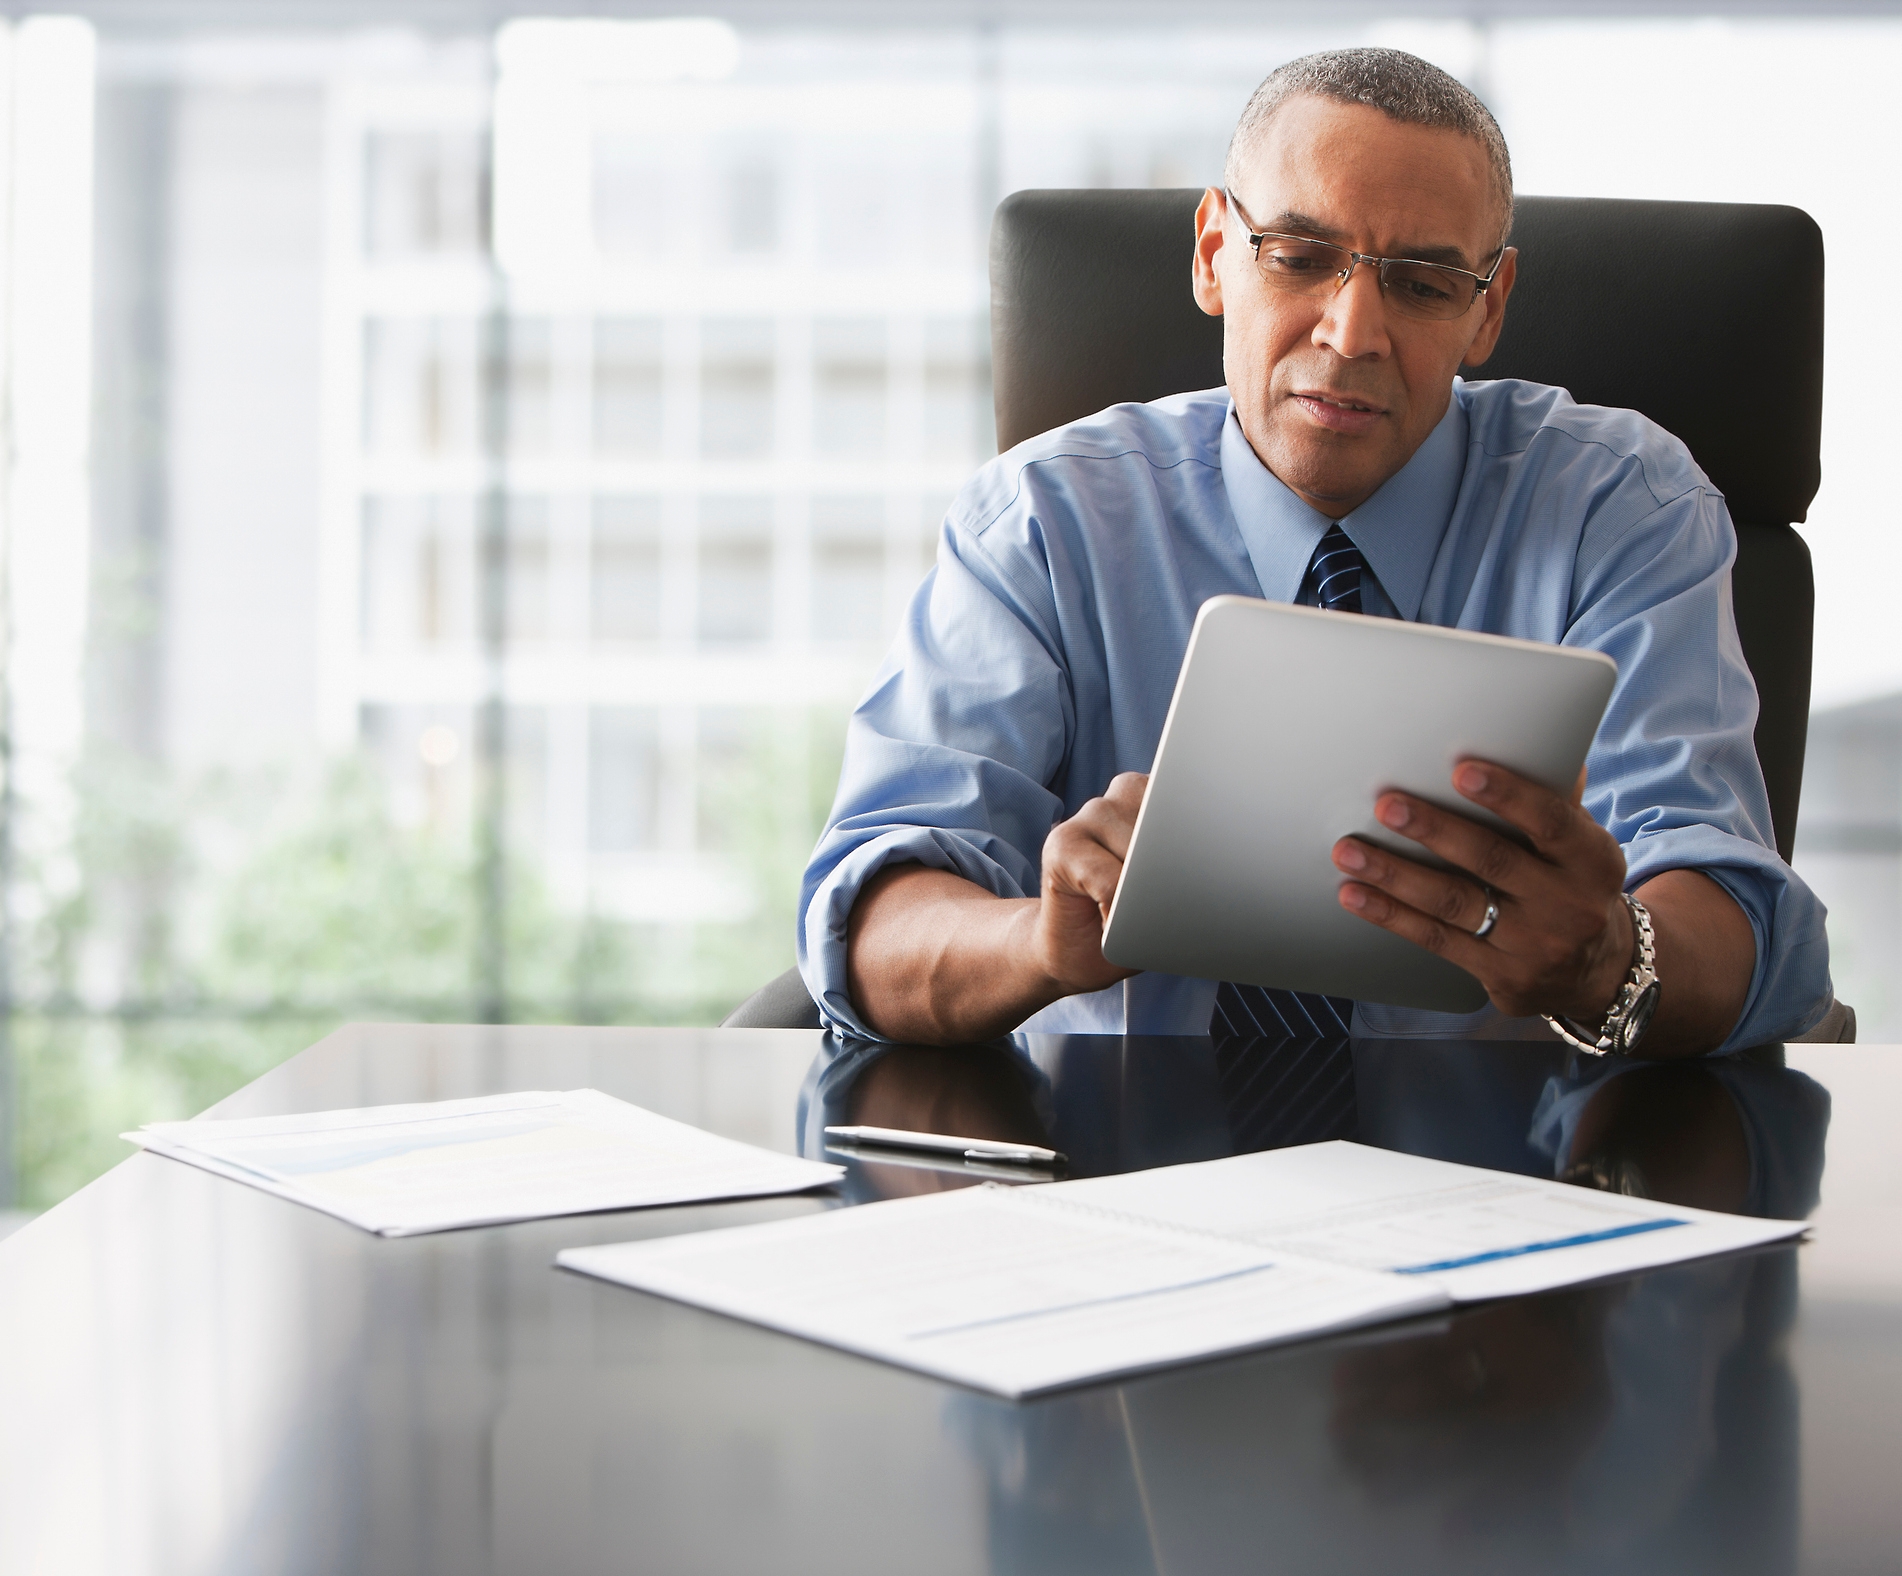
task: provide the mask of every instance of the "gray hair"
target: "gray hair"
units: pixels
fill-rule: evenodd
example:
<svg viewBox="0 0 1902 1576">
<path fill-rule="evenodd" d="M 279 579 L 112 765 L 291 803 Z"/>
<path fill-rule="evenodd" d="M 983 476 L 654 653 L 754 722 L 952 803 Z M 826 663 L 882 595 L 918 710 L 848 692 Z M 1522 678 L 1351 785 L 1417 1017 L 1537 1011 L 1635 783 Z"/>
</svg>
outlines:
<svg viewBox="0 0 1902 1576">
<path fill-rule="evenodd" d="M 1511 229 L 1513 188 L 1508 148 L 1495 118 L 1478 97 L 1449 73 L 1411 54 L 1388 48 L 1356 48 L 1314 53 L 1281 65 L 1259 85 L 1243 112 L 1229 144 L 1223 180 L 1232 191 L 1241 179 L 1246 161 L 1274 115 L 1292 98 L 1308 96 L 1371 107 L 1400 123 L 1456 131 L 1478 141 L 1488 155 L 1494 197 L 1503 215 L 1499 241 L 1502 246 Z"/>
</svg>

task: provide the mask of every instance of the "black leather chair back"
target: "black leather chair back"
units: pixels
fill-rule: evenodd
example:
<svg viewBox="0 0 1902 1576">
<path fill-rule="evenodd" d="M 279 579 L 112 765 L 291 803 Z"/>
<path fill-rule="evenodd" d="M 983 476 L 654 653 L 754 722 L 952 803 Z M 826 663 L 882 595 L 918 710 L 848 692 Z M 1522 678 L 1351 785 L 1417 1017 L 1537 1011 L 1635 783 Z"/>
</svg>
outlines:
<svg viewBox="0 0 1902 1576">
<path fill-rule="evenodd" d="M 1778 848 L 1788 859 L 1796 826 L 1809 703 L 1814 588 L 1807 548 L 1796 531 L 1818 486 L 1822 387 L 1823 256 L 1820 230 L 1801 210 L 1777 206 L 1526 197 L 1516 202 L 1513 244 L 1520 249 L 1519 274 L 1499 347 L 1476 376 L 1524 378 L 1564 387 L 1582 402 L 1637 409 L 1679 436 L 1727 499 L 1740 541 L 1732 588 L 1740 637 L 1762 700 L 1755 742 L 1767 784 Z M 1222 384 L 1222 323 L 1203 315 L 1192 299 L 1193 214 L 1202 192 L 1193 190 L 1019 191 L 997 209 L 991 244 L 993 371 L 999 448 L 1115 404 Z"/>
</svg>

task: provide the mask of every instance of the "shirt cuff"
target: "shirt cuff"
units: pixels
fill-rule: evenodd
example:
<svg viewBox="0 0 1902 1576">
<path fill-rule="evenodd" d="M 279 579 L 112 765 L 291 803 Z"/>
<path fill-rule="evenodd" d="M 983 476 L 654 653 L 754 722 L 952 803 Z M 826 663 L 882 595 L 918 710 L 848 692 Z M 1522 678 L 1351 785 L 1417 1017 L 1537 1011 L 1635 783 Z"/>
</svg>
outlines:
<svg viewBox="0 0 1902 1576">
<path fill-rule="evenodd" d="M 1665 829 L 1639 837 L 1627 847 L 1626 889 L 1632 892 L 1649 879 L 1673 869 L 1694 869 L 1716 882 L 1737 902 L 1752 926 L 1756 958 L 1744 1010 L 1716 1054 L 1793 1037 L 1811 1027 L 1827 1012 L 1833 997 L 1829 976 L 1824 906 L 1772 849 L 1701 823 Z M 1672 982 L 1663 977 L 1660 988 L 1668 992 Z"/>
</svg>

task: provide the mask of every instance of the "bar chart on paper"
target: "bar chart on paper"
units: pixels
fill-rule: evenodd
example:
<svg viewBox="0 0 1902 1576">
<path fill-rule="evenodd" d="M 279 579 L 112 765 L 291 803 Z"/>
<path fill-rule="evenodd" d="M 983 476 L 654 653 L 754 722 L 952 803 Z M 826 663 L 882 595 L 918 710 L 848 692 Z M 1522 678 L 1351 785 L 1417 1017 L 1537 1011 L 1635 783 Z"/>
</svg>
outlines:
<svg viewBox="0 0 1902 1576">
<path fill-rule="evenodd" d="M 567 1250 L 557 1257 L 563 1267 L 939 1376 L 1015 1397 L 1450 1307 L 1453 1303 L 1565 1285 L 1777 1240 L 1801 1232 L 1802 1224 L 1713 1214 L 1336 1141 L 1019 1190 L 987 1187 L 904 1198 L 765 1225 Z"/>
<path fill-rule="evenodd" d="M 1530 1292 L 1756 1245 L 1797 1235 L 1803 1224 L 1720 1214 L 1336 1141 L 1060 1185 L 1075 1198 L 1329 1262 L 1433 1281 L 1459 1301 Z"/>
</svg>

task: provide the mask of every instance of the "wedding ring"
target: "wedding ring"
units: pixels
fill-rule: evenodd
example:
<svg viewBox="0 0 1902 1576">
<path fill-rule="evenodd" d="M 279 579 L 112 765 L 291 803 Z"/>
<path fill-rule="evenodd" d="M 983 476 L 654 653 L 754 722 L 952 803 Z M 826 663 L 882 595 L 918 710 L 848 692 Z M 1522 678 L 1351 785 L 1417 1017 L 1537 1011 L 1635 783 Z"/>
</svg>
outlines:
<svg viewBox="0 0 1902 1576">
<path fill-rule="evenodd" d="M 1475 939 L 1483 939 L 1492 931 L 1499 917 L 1499 911 L 1495 902 L 1489 899 L 1487 905 L 1485 916 L 1478 928 L 1472 933 Z"/>
</svg>

